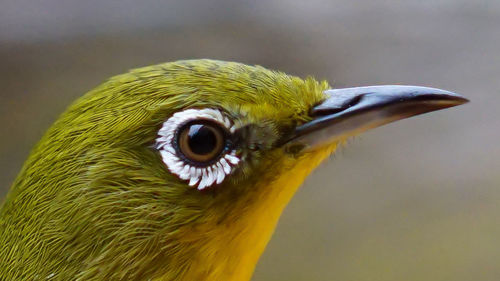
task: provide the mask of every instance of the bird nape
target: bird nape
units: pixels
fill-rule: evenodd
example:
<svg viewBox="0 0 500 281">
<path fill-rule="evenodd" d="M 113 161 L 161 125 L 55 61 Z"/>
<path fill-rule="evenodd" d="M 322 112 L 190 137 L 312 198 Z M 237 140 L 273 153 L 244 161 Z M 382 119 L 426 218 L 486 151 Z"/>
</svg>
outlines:
<svg viewBox="0 0 500 281">
<path fill-rule="evenodd" d="M 453 93 L 432 88 L 409 86 L 380 86 L 339 89 L 331 89 L 326 81 L 319 82 L 311 78 L 302 79 L 256 66 L 212 60 L 187 60 L 140 68 L 112 78 L 80 98 L 65 111 L 34 148 L 11 188 L 0 210 L 0 280 L 249 280 L 284 208 L 304 179 L 348 137 L 381 125 L 418 114 L 463 104 L 467 99 Z"/>
</svg>

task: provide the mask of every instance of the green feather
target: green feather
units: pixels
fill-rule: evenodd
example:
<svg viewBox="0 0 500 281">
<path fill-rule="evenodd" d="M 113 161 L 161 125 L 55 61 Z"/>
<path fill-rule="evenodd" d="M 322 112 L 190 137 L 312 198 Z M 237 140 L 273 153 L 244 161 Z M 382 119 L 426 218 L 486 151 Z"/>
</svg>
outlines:
<svg viewBox="0 0 500 281">
<path fill-rule="evenodd" d="M 329 87 L 326 82 L 318 82 L 311 78 L 304 80 L 257 66 L 210 60 L 187 60 L 141 68 L 112 78 L 80 98 L 65 111 L 35 147 L 14 183 L 0 211 L 0 280 L 186 280 L 194 275 L 201 280 L 241 280 L 230 274 L 237 274 L 237 250 L 217 249 L 217 245 L 234 240 L 252 247 L 253 241 L 244 241 L 246 236 L 241 220 L 251 225 L 263 196 L 269 193 L 270 184 L 292 168 L 298 160 L 275 146 L 298 124 L 309 120 L 308 110 L 324 98 L 322 92 Z M 259 151 L 244 151 L 247 156 L 240 167 L 221 184 L 207 191 L 200 192 L 169 172 L 153 145 L 160 127 L 173 113 L 187 108 L 220 108 L 230 115 L 234 123 L 251 128 L 246 137 L 259 144 Z M 273 225 L 278 218 L 258 217 Z"/>
</svg>

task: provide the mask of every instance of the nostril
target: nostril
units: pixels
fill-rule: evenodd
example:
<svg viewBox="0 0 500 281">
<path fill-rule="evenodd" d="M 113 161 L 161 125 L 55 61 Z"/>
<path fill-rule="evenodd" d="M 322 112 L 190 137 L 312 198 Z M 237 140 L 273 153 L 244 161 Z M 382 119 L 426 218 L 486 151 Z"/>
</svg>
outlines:
<svg viewBox="0 0 500 281">
<path fill-rule="evenodd" d="M 347 100 L 345 104 L 345 108 L 343 109 L 346 109 L 350 107 L 358 104 L 361 100 L 363 96 L 364 95 L 355 95 L 357 96 L 353 96 L 350 100 Z"/>
<path fill-rule="evenodd" d="M 332 95 L 320 104 L 312 108 L 310 114 L 313 117 L 328 115 L 334 114 L 345 110 L 349 108 L 358 104 L 361 100 L 364 94 L 358 94 L 356 95 Z"/>
</svg>

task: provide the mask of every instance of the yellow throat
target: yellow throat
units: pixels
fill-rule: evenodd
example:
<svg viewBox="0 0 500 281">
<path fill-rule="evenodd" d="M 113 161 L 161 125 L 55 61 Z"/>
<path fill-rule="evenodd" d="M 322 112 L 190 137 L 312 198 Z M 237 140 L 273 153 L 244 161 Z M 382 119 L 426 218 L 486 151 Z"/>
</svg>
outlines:
<svg viewBox="0 0 500 281">
<path fill-rule="evenodd" d="M 333 153 L 337 146 L 334 144 L 308 154 L 296 163 L 294 167 L 266 187 L 270 192 L 262 194 L 253 206 L 246 206 L 250 210 L 238 219 L 235 224 L 227 226 L 216 226 L 211 229 L 207 229 L 213 239 L 205 244 L 193 261 L 190 269 L 180 280 L 184 281 L 193 280 L 209 280 L 242 281 L 250 280 L 257 263 L 272 235 L 282 212 L 298 188 L 306 178 L 322 161 Z M 165 280 L 161 278 L 157 280 Z"/>
</svg>

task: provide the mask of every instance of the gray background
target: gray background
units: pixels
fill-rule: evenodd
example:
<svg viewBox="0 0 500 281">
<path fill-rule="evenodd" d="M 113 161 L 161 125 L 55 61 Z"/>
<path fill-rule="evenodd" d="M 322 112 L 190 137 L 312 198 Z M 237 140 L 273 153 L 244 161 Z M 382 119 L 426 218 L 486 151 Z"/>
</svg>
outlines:
<svg viewBox="0 0 500 281">
<path fill-rule="evenodd" d="M 185 58 L 213 58 L 261 65 L 301 76 L 311 75 L 328 80 L 337 87 L 379 84 L 412 84 L 443 88 L 461 93 L 472 100 L 471 104 L 394 123 L 357 137 L 320 168 L 309 178 L 285 211 L 275 234 L 257 268 L 254 280 L 454 280 L 500 280 L 500 201 L 499 176 L 500 98 L 500 1 L 435 0 L 431 1 L 328 1 L 324 0 L 264 1 L 78 1 L 51 0 L 47 1 L 0 0 L 0 195 L 4 195 L 33 145 L 69 103 L 108 77 L 136 67 Z"/>
</svg>

